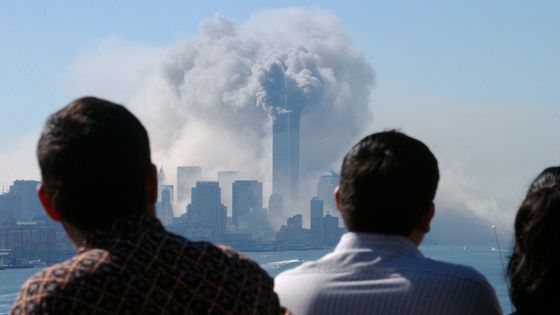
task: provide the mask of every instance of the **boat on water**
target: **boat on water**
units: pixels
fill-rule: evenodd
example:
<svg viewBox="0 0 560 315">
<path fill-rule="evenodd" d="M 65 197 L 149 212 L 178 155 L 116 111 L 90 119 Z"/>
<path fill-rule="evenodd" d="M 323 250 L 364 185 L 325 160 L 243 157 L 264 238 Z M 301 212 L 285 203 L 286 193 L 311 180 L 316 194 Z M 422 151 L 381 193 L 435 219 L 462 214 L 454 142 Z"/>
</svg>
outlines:
<svg viewBox="0 0 560 315">
<path fill-rule="evenodd" d="M 23 269 L 41 267 L 46 267 L 47 263 L 46 262 L 39 259 L 32 260 L 26 259 L 13 259 L 10 265 L 7 265 L 7 268 L 16 269 Z"/>
</svg>

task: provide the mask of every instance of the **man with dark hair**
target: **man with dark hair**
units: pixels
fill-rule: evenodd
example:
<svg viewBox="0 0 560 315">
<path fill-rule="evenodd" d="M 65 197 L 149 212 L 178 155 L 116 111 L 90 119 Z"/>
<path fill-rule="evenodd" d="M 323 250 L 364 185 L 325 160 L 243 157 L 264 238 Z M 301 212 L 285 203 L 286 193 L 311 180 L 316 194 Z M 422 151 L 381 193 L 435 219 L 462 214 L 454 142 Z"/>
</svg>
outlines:
<svg viewBox="0 0 560 315">
<path fill-rule="evenodd" d="M 339 186 L 335 192 L 335 203 L 349 232 L 344 234 L 334 251 L 315 262 L 309 262 L 277 276 L 275 288 L 280 297 L 281 303 L 297 314 L 501 314 L 494 291 L 483 276 L 470 267 L 441 262 L 424 257 L 417 248 L 429 230 L 435 207 L 433 202 L 439 179 L 437 160 L 427 147 L 421 142 L 397 131 L 387 131 L 369 135 L 352 147 L 343 160 Z"/>
<path fill-rule="evenodd" d="M 71 241 L 75 244 L 78 254 L 67 261 L 50 266 L 28 279 L 11 309 L 11 314 L 184 314 L 277 314 L 281 312 L 277 296 L 273 291 L 273 280 L 253 262 L 229 250 L 204 242 L 192 242 L 166 231 L 155 217 L 155 204 L 157 197 L 157 173 L 151 159 L 147 132 L 138 119 L 122 106 L 101 99 L 86 97 L 77 100 L 50 116 L 40 137 L 37 153 L 43 181 L 38 189 L 39 199 L 45 210 L 52 219 L 61 223 Z"/>
</svg>

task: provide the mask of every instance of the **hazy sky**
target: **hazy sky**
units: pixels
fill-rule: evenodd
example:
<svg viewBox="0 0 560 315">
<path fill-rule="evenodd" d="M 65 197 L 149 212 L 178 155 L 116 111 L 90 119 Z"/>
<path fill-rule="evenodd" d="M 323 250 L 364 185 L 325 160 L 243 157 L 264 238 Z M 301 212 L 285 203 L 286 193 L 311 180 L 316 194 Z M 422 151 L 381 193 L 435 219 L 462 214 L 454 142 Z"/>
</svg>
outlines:
<svg viewBox="0 0 560 315">
<path fill-rule="evenodd" d="M 47 115 L 82 94 L 94 94 L 125 103 L 138 101 L 155 66 L 185 43 L 191 43 L 201 36 L 201 23 L 220 15 L 241 29 L 258 29 L 258 22 L 266 29 L 267 20 L 258 18 L 265 9 L 271 12 L 284 8 L 301 8 L 304 16 L 328 20 L 323 30 L 330 30 L 333 19 L 337 22 L 333 29 L 347 36 L 345 43 L 361 54 L 373 70 L 375 81 L 369 102 L 373 118 L 363 133 L 396 127 L 426 142 L 433 150 L 440 162 L 442 177 L 438 199 L 440 210 L 441 233 L 451 233 L 454 227 L 463 228 L 465 233 L 486 233 L 488 224 L 495 223 L 508 231 L 516 207 L 531 179 L 547 165 L 560 164 L 560 74 L 559 1 L 543 1 L 535 3 L 516 1 L 362 1 L 192 1 L 72 1 L 1 1 L 0 8 L 0 184 L 8 185 L 16 178 L 39 178 L 33 151 L 38 133 Z M 272 12 L 277 24 L 282 16 Z M 158 130 L 147 130 L 157 135 Z"/>
</svg>

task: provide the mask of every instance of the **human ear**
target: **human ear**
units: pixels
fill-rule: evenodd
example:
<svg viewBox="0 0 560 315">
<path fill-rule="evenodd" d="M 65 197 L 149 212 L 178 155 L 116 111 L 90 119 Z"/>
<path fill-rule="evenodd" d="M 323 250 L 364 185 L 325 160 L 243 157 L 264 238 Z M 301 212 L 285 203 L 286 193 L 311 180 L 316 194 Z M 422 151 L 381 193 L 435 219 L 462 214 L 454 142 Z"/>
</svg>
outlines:
<svg viewBox="0 0 560 315">
<path fill-rule="evenodd" d="M 333 194 L 335 202 L 336 209 L 340 214 L 340 199 L 339 186 L 337 186 L 334 191 Z"/>
<path fill-rule="evenodd" d="M 59 223 L 62 219 L 59 212 L 54 208 L 50 199 L 46 192 L 42 183 L 38 183 L 40 184 L 37 187 L 37 191 L 39 200 L 43 208 L 49 217 L 53 220 Z"/>
<path fill-rule="evenodd" d="M 153 205 L 157 202 L 158 194 L 157 169 L 155 165 L 151 164 L 145 179 L 145 188 L 146 200 L 149 206 Z"/>
<path fill-rule="evenodd" d="M 431 202 L 428 210 L 422 215 L 420 223 L 420 228 L 422 232 L 427 233 L 430 231 L 430 224 L 435 214 L 435 203 Z"/>
</svg>

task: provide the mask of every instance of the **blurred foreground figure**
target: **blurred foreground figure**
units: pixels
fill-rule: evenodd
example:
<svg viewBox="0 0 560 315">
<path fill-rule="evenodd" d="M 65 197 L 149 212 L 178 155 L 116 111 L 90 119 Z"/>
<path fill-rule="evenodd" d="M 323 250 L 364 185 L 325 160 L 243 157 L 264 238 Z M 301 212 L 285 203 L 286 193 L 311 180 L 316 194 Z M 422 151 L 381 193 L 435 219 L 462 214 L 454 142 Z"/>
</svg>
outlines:
<svg viewBox="0 0 560 315">
<path fill-rule="evenodd" d="M 558 252 L 560 241 L 560 167 L 551 167 L 544 170 L 532 183 L 526 196 L 517 213 L 514 226 L 515 234 L 515 246 L 508 267 L 508 275 L 511 280 L 511 288 L 510 292 L 511 300 L 517 311 L 516 314 L 558 314 L 560 310 L 560 300 L 557 296 L 556 290 L 560 279 L 560 256 Z"/>
<path fill-rule="evenodd" d="M 366 136 L 348 152 L 343 161 L 339 188 L 335 192 L 336 205 L 349 232 L 343 235 L 335 250 L 317 261 L 305 263 L 295 269 L 284 272 L 277 276 L 275 290 L 279 294 L 281 303 L 297 314 L 430 314 L 501 314 L 500 308 L 493 289 L 482 275 L 470 267 L 446 263 L 425 258 L 417 248 L 430 229 L 430 225 L 435 209 L 433 201 L 439 179 L 439 173 L 436 158 L 424 144 L 397 131 L 387 131 Z"/>
<path fill-rule="evenodd" d="M 16 314 L 280 314 L 280 308 L 277 295 L 273 291 L 273 280 L 252 261 L 242 258 L 237 254 L 205 242 L 192 242 L 166 231 L 155 217 L 155 204 L 157 197 L 157 173 L 151 159 L 147 132 L 138 119 L 122 106 L 100 99 L 89 97 L 76 100 L 49 117 L 39 140 L 37 153 L 43 181 L 38 190 L 41 204 L 52 219 L 61 223 L 77 250 L 77 255 L 67 261 L 50 266 L 27 280 L 10 312 Z"/>
</svg>

